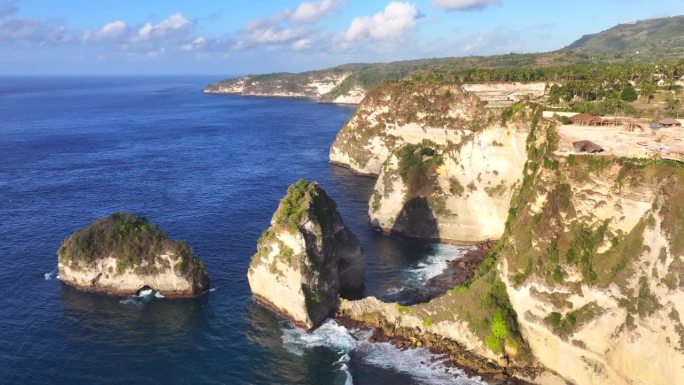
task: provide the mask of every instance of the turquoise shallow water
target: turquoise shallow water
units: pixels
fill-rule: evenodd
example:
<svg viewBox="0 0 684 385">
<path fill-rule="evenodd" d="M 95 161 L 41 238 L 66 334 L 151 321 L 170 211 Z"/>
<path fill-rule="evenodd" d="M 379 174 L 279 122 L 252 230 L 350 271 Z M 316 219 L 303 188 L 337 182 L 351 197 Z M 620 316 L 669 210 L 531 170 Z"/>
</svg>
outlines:
<svg viewBox="0 0 684 385">
<path fill-rule="evenodd" d="M 63 384 L 86 383 L 109 384 L 349 384 L 476 383 L 441 366 L 439 359 L 421 350 L 400 352 L 389 345 L 364 343 L 363 332 L 351 332 L 330 322 L 314 335 L 305 335 L 252 302 L 245 274 L 255 243 L 289 184 L 301 177 L 318 180 L 339 206 L 346 223 L 359 237 L 367 257 L 367 294 L 389 296 L 404 287 L 416 287 L 443 268 L 445 260 L 459 254 L 459 249 L 379 236 L 369 229 L 366 212 L 373 181 L 327 164 L 327 151 L 339 128 L 354 108 L 293 99 L 257 98 L 201 94 L 201 87 L 214 78 L 156 78 L 0 78 L 0 262 L 0 384 Z M 187 240 L 208 268 L 215 290 L 195 300 L 169 300 L 154 298 L 119 298 L 85 293 L 63 286 L 55 276 L 57 246 L 69 233 L 97 218 L 121 209 L 146 215 L 174 238 Z"/>
</svg>

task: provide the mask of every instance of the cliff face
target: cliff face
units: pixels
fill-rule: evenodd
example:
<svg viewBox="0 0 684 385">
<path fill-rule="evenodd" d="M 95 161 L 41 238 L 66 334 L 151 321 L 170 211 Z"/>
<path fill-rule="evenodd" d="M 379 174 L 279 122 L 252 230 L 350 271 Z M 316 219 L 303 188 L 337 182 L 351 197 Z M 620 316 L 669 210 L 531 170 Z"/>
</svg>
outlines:
<svg viewBox="0 0 684 385">
<path fill-rule="evenodd" d="M 472 281 L 426 303 L 409 306 L 382 303 L 373 298 L 343 302 L 339 314 L 385 329 L 388 333 L 407 334 L 424 344 L 435 344 L 445 347 L 451 359 L 482 373 L 507 373 L 537 383 L 559 383 L 559 376 L 576 384 L 671 384 L 684 376 L 684 326 L 681 314 L 684 306 L 684 245 L 681 234 L 684 224 L 684 168 L 678 163 L 660 160 L 641 160 L 588 155 L 563 157 L 554 155 L 559 138 L 553 126 L 543 121 L 535 123 L 541 114 L 535 112 L 525 145 L 527 161 L 511 197 L 508 218 L 500 223 L 504 235 L 478 268 Z M 434 164 L 435 155 L 418 148 L 422 163 Z"/>
<path fill-rule="evenodd" d="M 330 150 L 330 161 L 350 168 L 360 174 L 376 175 L 380 173 L 382 165 L 393 151 L 405 144 L 418 144 L 426 139 L 439 145 L 458 144 L 466 137 L 487 124 L 493 117 L 478 98 L 465 92 L 457 85 L 431 84 L 402 81 L 386 83 L 369 92 L 354 114 L 339 132 Z"/>
<path fill-rule="evenodd" d="M 289 188 L 272 219 L 270 227 L 259 240 L 256 253 L 252 258 L 248 274 L 250 288 L 258 301 L 302 327 L 310 329 L 318 326 L 337 309 L 339 292 L 357 292 L 362 290 L 364 285 L 364 262 L 357 239 L 345 226 L 332 199 L 314 182 L 300 180 Z"/>
<path fill-rule="evenodd" d="M 64 283 L 89 291 L 108 293 L 118 295 L 136 295 L 141 289 L 152 288 L 166 297 L 190 297 L 199 295 L 209 289 L 209 278 L 200 259 L 193 258 L 191 249 L 186 243 L 171 240 L 163 231 L 143 217 L 139 217 L 124 213 L 116 213 L 106 218 L 99 219 L 68 237 L 62 244 L 58 251 L 58 268 L 61 279 Z"/>
<path fill-rule="evenodd" d="M 499 238 L 503 232 L 512 196 L 522 178 L 522 171 L 527 159 L 526 140 L 530 131 L 530 111 L 522 111 L 517 115 L 518 123 L 494 124 L 462 138 L 459 144 L 438 145 L 434 142 L 424 141 L 418 145 L 407 144 L 392 153 L 382 167 L 369 203 L 369 216 L 373 225 L 383 230 L 417 238 L 459 243 L 481 242 Z"/>
<path fill-rule="evenodd" d="M 664 161 L 651 161 L 602 157 L 569 157 L 550 160 L 539 172 L 531 189 L 521 191 L 520 203 L 501 252 L 499 272 L 518 317 L 521 330 L 535 356 L 545 365 L 577 384 L 672 384 L 684 379 L 684 268 L 682 234 L 684 227 L 684 170 L 681 165 Z"/>
</svg>

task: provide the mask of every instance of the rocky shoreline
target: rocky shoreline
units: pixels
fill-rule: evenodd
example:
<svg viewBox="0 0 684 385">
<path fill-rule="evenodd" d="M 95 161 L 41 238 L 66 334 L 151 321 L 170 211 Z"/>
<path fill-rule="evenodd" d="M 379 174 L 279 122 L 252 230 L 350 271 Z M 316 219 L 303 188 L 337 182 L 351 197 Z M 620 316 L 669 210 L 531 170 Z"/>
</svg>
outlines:
<svg viewBox="0 0 684 385">
<path fill-rule="evenodd" d="M 334 319 L 338 324 L 350 330 L 373 330 L 367 341 L 374 343 L 390 343 L 398 349 L 403 351 L 416 348 L 424 347 L 433 354 L 446 356 L 445 367 L 456 367 L 462 370 L 469 376 L 478 376 L 489 383 L 494 384 L 527 385 L 533 383 L 521 378 L 534 378 L 543 372 L 544 368 L 511 368 L 497 364 L 469 351 L 456 342 L 431 333 L 425 333 L 421 334 L 407 328 L 395 328 L 382 322 L 376 323 L 358 321 L 344 315 L 337 314 Z"/>
<path fill-rule="evenodd" d="M 403 305 L 410 305 L 427 302 L 446 293 L 450 290 L 467 283 L 472 278 L 477 267 L 487 255 L 491 249 L 495 246 L 497 241 L 491 241 L 475 245 L 472 249 L 468 250 L 463 257 L 447 261 L 447 267 L 438 275 L 429 279 L 422 288 L 410 288 L 402 290 L 400 292 L 381 298 L 386 301 L 397 302 Z"/>
<path fill-rule="evenodd" d="M 521 378 L 533 378 L 544 372 L 545 368 L 529 367 L 508 367 L 509 361 L 496 363 L 470 351 L 457 342 L 432 333 L 401 327 L 397 328 L 380 317 L 370 316 L 363 320 L 354 319 L 342 312 L 338 312 L 334 318 L 337 323 L 351 330 L 373 330 L 367 341 L 374 343 L 389 343 L 402 351 L 415 348 L 424 347 L 434 354 L 446 356 L 447 360 L 445 364 L 448 367 L 457 367 L 470 376 L 479 376 L 489 383 L 524 385 L 533 383 Z M 411 293 L 413 297 L 409 304 L 421 303 L 440 296 L 457 286 L 465 284 L 472 278 L 477 267 L 495 245 L 497 241 L 491 241 L 476 245 L 462 257 L 447 262 L 447 268 L 440 274 L 426 281 L 425 289 Z"/>
</svg>

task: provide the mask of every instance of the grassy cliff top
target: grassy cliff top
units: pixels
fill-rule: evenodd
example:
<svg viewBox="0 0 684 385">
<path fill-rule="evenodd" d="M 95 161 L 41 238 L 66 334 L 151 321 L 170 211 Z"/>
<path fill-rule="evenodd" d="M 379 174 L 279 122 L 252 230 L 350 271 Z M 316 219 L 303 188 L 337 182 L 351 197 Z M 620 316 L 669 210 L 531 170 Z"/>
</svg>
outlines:
<svg viewBox="0 0 684 385">
<path fill-rule="evenodd" d="M 121 273 L 130 268 L 134 269 L 146 265 L 154 265 L 159 254 L 170 253 L 174 255 L 175 259 L 180 258 L 182 263 L 177 266 L 178 272 L 185 273 L 193 262 L 201 266 L 201 261 L 192 259 L 192 251 L 189 245 L 182 241 L 172 241 L 163 230 L 152 223 L 144 216 L 138 216 L 123 212 L 117 212 L 109 216 L 96 220 L 92 223 L 70 235 L 57 251 L 60 264 L 67 264 L 73 268 L 85 267 L 98 260 L 109 257 L 117 257 L 117 272 Z"/>
</svg>

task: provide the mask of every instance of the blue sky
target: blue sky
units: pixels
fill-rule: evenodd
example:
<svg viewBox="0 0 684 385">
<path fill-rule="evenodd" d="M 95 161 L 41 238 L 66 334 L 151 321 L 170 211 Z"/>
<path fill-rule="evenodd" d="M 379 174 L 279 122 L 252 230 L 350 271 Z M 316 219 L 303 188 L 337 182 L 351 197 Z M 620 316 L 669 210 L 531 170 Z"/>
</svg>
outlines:
<svg viewBox="0 0 684 385">
<path fill-rule="evenodd" d="M 684 14 L 684 0 L 410 0 L 406 1 L 370 0 L 193 0 L 68 0 L 0 0 L 0 74 L 237 74 L 316 69 L 351 62 L 372 62 L 434 57 L 481 55 L 515 52 L 539 52 L 561 48 L 587 33 L 595 33 L 623 22 Z"/>
</svg>

